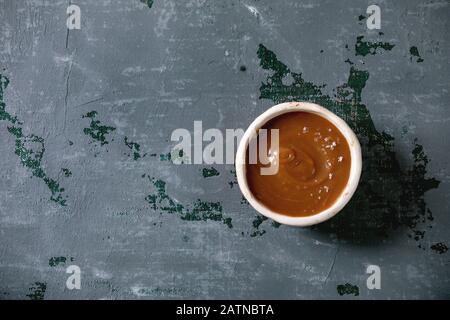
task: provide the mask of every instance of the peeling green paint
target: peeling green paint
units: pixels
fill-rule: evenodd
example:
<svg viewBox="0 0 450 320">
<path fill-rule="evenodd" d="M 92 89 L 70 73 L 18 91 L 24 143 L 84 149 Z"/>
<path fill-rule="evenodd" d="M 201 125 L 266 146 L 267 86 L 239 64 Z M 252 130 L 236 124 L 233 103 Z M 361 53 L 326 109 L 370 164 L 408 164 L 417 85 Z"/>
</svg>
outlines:
<svg viewBox="0 0 450 320">
<path fill-rule="evenodd" d="M 266 80 L 260 84 L 260 98 L 270 100 L 275 103 L 291 101 L 310 101 L 325 107 L 345 120 L 357 135 L 360 141 L 364 157 L 362 175 L 358 189 L 350 202 L 341 213 L 329 221 L 314 227 L 314 229 L 335 232 L 338 236 L 350 239 L 356 242 L 377 241 L 377 236 L 384 237 L 400 227 L 408 228 L 408 236 L 413 237 L 419 241 L 426 229 L 431 228 L 430 222 L 433 218 L 424 198 L 425 192 L 437 188 L 440 181 L 427 177 L 427 166 L 429 160 L 422 147 L 415 139 L 411 155 L 413 163 L 409 168 L 401 168 L 394 149 L 394 137 L 385 132 L 377 130 L 367 107 L 362 101 L 363 91 L 369 78 L 369 72 L 350 65 L 348 81 L 334 89 L 331 96 L 324 93 L 325 85 L 306 81 L 301 73 L 293 72 L 268 49 L 260 43 L 257 53 L 261 67 L 269 72 Z M 282 82 L 286 76 L 294 80 L 288 86 Z M 356 42 L 362 42 L 359 36 Z"/>
<path fill-rule="evenodd" d="M 170 152 L 165 154 L 160 154 L 160 161 L 171 161 L 171 154 Z"/>
<path fill-rule="evenodd" d="M 378 52 L 377 49 L 391 50 L 396 46 L 387 42 L 373 42 L 363 41 L 364 37 L 365 36 L 357 36 L 357 41 L 355 45 L 355 55 L 365 56 L 369 54 L 374 55 Z"/>
<path fill-rule="evenodd" d="M 29 300 L 44 300 L 45 294 L 47 288 L 47 284 L 44 282 L 35 282 L 32 287 L 29 288 L 29 291 L 32 293 L 25 295 L 31 299 Z"/>
<path fill-rule="evenodd" d="M 127 147 L 131 150 L 131 154 L 129 155 L 130 157 L 132 153 L 133 158 L 135 161 L 143 157 L 147 154 L 141 155 L 140 150 L 141 148 L 139 144 L 135 142 L 129 140 L 129 138 L 125 136 L 124 138 L 124 142 Z"/>
<path fill-rule="evenodd" d="M 271 225 L 275 228 L 279 228 L 281 225 L 281 224 L 275 221 L 272 221 Z"/>
<path fill-rule="evenodd" d="M 65 177 L 71 177 L 72 175 L 72 173 L 69 169 L 65 168 L 61 168 L 61 170 L 63 173 Z"/>
<path fill-rule="evenodd" d="M 241 198 L 240 204 L 246 205 L 250 205 L 246 198 L 243 196 Z"/>
<path fill-rule="evenodd" d="M 266 217 L 261 215 L 257 215 L 255 219 L 254 219 L 252 223 L 253 227 L 254 230 L 251 232 L 250 236 L 252 237 L 261 236 L 265 234 L 266 232 L 266 230 L 260 229 L 261 224 L 269 218 Z"/>
<path fill-rule="evenodd" d="M 166 183 L 162 180 L 148 177 L 150 181 L 153 185 L 156 191 L 156 193 L 148 195 L 145 199 L 151 206 L 152 210 L 157 210 L 163 213 L 178 214 L 182 220 L 193 221 L 205 221 L 209 220 L 216 221 L 221 221 L 230 228 L 232 228 L 232 219 L 228 217 L 224 217 L 222 205 L 220 202 L 209 202 L 198 199 L 191 205 L 185 206 L 179 203 L 168 195 L 166 191 Z"/>
<path fill-rule="evenodd" d="M 193 210 L 186 210 L 181 218 L 184 220 L 193 221 L 202 221 L 200 220 L 207 221 L 205 220 L 221 221 L 225 224 L 230 228 L 234 227 L 231 224 L 232 219 L 228 217 L 228 218 L 223 217 L 223 210 L 221 202 L 212 202 L 202 201 L 199 199 L 197 199 L 193 206 Z"/>
<path fill-rule="evenodd" d="M 6 110 L 6 104 L 4 101 L 4 90 L 8 87 L 9 83 L 9 79 L 1 74 L 0 75 L 0 121 L 6 121 L 11 123 L 12 124 L 16 124 L 18 121 L 17 117 L 13 116 L 9 113 Z M 18 123 L 21 124 L 23 123 Z"/>
<path fill-rule="evenodd" d="M 49 259 L 49 266 L 53 267 L 57 266 L 61 264 L 65 264 L 66 262 L 66 257 L 62 257 L 62 256 L 60 257 L 53 257 Z"/>
<path fill-rule="evenodd" d="M 19 158 L 22 165 L 31 170 L 33 176 L 43 180 L 51 193 L 50 200 L 55 202 L 62 206 L 65 206 L 67 197 L 63 197 L 64 190 L 57 181 L 49 177 L 44 168 L 42 163 L 42 159 L 45 152 L 45 148 L 44 139 L 36 135 L 32 134 L 24 135 L 22 127 L 23 123 L 6 111 L 6 104 L 4 101 L 4 91 L 7 87 L 9 83 L 9 79 L 1 74 L 0 75 L 0 121 L 5 121 L 10 124 L 7 128 L 8 132 L 15 138 L 15 153 Z"/>
<path fill-rule="evenodd" d="M 61 265 L 63 265 L 68 261 L 74 262 L 74 258 L 73 257 L 67 258 L 69 257 L 59 256 L 57 257 L 51 257 L 49 260 L 49 266 L 51 267 L 55 267 Z"/>
<path fill-rule="evenodd" d="M 351 283 L 347 283 L 343 285 L 342 284 L 337 286 L 337 291 L 339 295 L 350 295 L 359 296 L 359 287 L 355 285 L 349 284 Z"/>
<path fill-rule="evenodd" d="M 267 231 L 262 226 L 267 225 L 266 221 L 272 222 L 270 224 L 270 226 L 274 228 L 279 228 L 280 224 L 279 223 L 268 218 L 262 215 L 258 214 L 252 222 L 252 229 L 250 232 L 250 237 L 255 237 L 264 235 Z"/>
<path fill-rule="evenodd" d="M 416 46 L 412 46 L 409 51 L 411 56 L 410 59 L 412 62 L 413 58 L 417 58 L 416 61 L 418 63 L 420 63 L 424 61 L 424 59 L 420 56 L 418 48 Z"/>
<path fill-rule="evenodd" d="M 100 121 L 95 119 L 98 115 L 97 111 L 91 111 L 82 116 L 82 118 L 88 118 L 91 120 L 90 123 L 90 127 L 86 128 L 83 129 L 83 131 L 86 135 L 90 136 L 93 140 L 99 142 L 102 146 L 109 143 L 106 139 L 106 136 L 110 133 L 116 130 L 116 128 L 109 126 L 102 125 Z"/>
<path fill-rule="evenodd" d="M 140 2 L 146 4 L 148 8 L 152 8 L 154 1 L 155 0 L 140 0 Z"/>
<path fill-rule="evenodd" d="M 220 172 L 216 169 L 213 167 L 209 168 L 203 168 L 202 170 L 202 174 L 204 178 L 212 177 L 215 176 L 219 176 L 220 174 Z"/>
<path fill-rule="evenodd" d="M 181 149 L 175 149 L 177 150 L 172 150 L 171 152 L 163 154 L 160 154 L 160 161 L 164 161 L 175 162 L 183 164 L 187 164 L 191 162 L 189 160 L 187 156 L 188 155 L 185 155 L 183 150 Z"/>
<path fill-rule="evenodd" d="M 233 180 L 228 182 L 228 183 L 230 187 L 231 188 L 232 188 L 236 185 L 238 184 L 237 179 L 236 171 L 234 170 L 230 170 L 230 172 L 232 175 L 234 179 Z"/>
<path fill-rule="evenodd" d="M 449 249 L 448 247 L 445 243 L 441 242 L 439 243 L 433 244 L 431 247 L 432 250 L 440 254 L 446 253 Z"/>
</svg>

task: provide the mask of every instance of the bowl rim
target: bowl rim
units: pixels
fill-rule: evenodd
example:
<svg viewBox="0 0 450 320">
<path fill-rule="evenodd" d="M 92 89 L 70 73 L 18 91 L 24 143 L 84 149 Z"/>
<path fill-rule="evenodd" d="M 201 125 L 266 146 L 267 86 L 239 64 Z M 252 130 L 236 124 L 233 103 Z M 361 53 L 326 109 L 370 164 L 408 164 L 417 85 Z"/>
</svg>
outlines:
<svg viewBox="0 0 450 320">
<path fill-rule="evenodd" d="M 263 215 L 279 223 L 292 226 L 311 226 L 325 221 L 331 218 L 344 208 L 353 195 L 357 188 L 361 174 L 362 168 L 362 157 L 360 144 L 355 134 L 345 121 L 335 114 L 327 109 L 317 104 L 309 102 L 285 102 L 271 107 L 255 119 L 249 126 L 241 139 L 237 150 L 235 162 L 237 180 L 240 189 L 243 195 L 254 209 Z M 268 208 L 254 197 L 248 186 L 246 175 L 246 153 L 250 139 L 256 135 L 257 130 L 270 120 L 282 114 L 299 111 L 310 112 L 323 117 L 335 125 L 341 132 L 346 139 L 349 145 L 351 158 L 351 167 L 348 181 L 344 189 L 333 205 L 318 213 L 310 216 L 302 217 L 293 217 L 278 213 Z"/>
</svg>

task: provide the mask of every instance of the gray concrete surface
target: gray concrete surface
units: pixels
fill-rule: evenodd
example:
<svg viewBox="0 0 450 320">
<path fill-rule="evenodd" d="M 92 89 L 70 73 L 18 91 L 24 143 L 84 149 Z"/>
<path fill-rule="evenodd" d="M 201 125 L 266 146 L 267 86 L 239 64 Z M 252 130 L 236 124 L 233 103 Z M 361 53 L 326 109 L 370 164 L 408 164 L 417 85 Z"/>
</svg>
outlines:
<svg viewBox="0 0 450 320">
<path fill-rule="evenodd" d="M 81 8 L 81 30 L 66 30 L 66 11 L 69 1 L 22 0 L 0 0 L 0 65 L 2 77 L 0 132 L 1 175 L 0 184 L 0 299 L 127 299 L 184 298 L 357 299 L 450 298 L 449 254 L 446 250 L 450 240 L 449 191 L 450 109 L 449 103 L 450 1 L 378 1 L 382 11 L 382 30 L 368 30 L 365 21 L 368 1 L 271 1 L 155 0 L 152 5 L 135 0 L 70 1 Z M 193 129 L 193 120 L 202 120 L 204 128 L 246 128 L 254 118 L 275 103 L 290 100 L 313 100 L 340 111 L 362 139 L 366 173 L 355 201 L 335 219 L 315 228 L 292 228 L 261 220 L 256 212 L 243 201 L 231 165 L 213 165 L 219 175 L 205 177 L 202 170 L 210 165 L 175 165 L 166 159 L 173 145 L 169 138 L 175 128 Z M 65 269 L 72 264 L 81 268 L 81 290 L 67 290 Z M 366 268 L 373 264 L 381 267 L 381 290 L 368 290 Z M 366 54 L 354 45 L 359 42 L 373 49 Z M 334 87 L 351 91 L 347 97 Z M 310 84 L 316 93 L 304 93 Z M 183 208 L 169 210 L 174 202 Z"/>
</svg>

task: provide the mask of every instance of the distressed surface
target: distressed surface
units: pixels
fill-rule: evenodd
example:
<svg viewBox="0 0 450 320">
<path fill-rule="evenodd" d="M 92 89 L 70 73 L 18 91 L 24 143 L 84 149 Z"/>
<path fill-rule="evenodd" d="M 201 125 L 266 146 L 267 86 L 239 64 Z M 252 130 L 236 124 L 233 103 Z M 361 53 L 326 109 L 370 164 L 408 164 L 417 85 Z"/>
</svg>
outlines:
<svg viewBox="0 0 450 320">
<path fill-rule="evenodd" d="M 365 25 L 367 1 L 280 1 L 244 1 L 168 0 L 72 1 L 82 9 L 82 30 L 67 31 L 65 14 L 69 1 L 0 0 L 0 135 L 1 139 L 0 220 L 0 299 L 245 298 L 337 298 L 341 299 L 450 298 L 449 246 L 450 242 L 450 174 L 448 164 L 450 109 L 449 103 L 450 5 L 449 1 L 381 1 L 382 29 L 369 31 Z M 241 196 L 232 165 L 174 165 L 171 161 L 171 132 L 178 127 L 193 130 L 193 120 L 203 120 L 203 128 L 246 128 L 253 119 L 273 104 L 291 100 L 315 101 L 343 117 L 357 133 L 364 151 L 363 179 L 353 200 L 336 218 L 313 228 L 300 229 L 281 226 L 257 214 Z M 82 270 L 82 290 L 66 290 L 66 266 L 77 264 Z M 380 265 L 382 290 L 367 290 L 365 269 L 370 264 Z"/>
</svg>

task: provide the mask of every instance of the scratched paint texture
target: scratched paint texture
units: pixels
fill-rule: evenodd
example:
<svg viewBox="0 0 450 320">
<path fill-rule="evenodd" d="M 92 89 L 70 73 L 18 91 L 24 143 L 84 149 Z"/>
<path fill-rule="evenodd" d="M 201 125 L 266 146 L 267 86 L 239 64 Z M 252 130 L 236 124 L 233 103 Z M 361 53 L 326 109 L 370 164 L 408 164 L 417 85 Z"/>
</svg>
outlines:
<svg viewBox="0 0 450 320">
<path fill-rule="evenodd" d="M 366 30 L 366 1 L 251 1 L 164 0 L 70 1 L 81 7 L 81 30 L 66 31 L 66 13 L 69 1 L 0 0 L 0 249 L 0 299 L 58 299 L 249 298 L 326 298 L 351 299 L 450 298 L 449 237 L 450 175 L 448 161 L 450 127 L 449 60 L 450 48 L 450 1 L 378 1 L 382 11 L 382 30 Z M 338 217 L 316 227 L 300 229 L 282 226 L 257 214 L 240 195 L 233 165 L 173 165 L 170 136 L 175 128 L 193 129 L 193 120 L 203 120 L 203 128 L 246 128 L 254 118 L 275 103 L 292 100 L 316 101 L 343 117 L 356 132 L 363 146 L 364 168 L 360 187 L 348 207 Z M 370 263 L 381 266 L 381 290 L 367 290 L 365 269 Z M 66 290 L 66 267 L 73 264 L 81 267 L 81 290 Z"/>
</svg>

